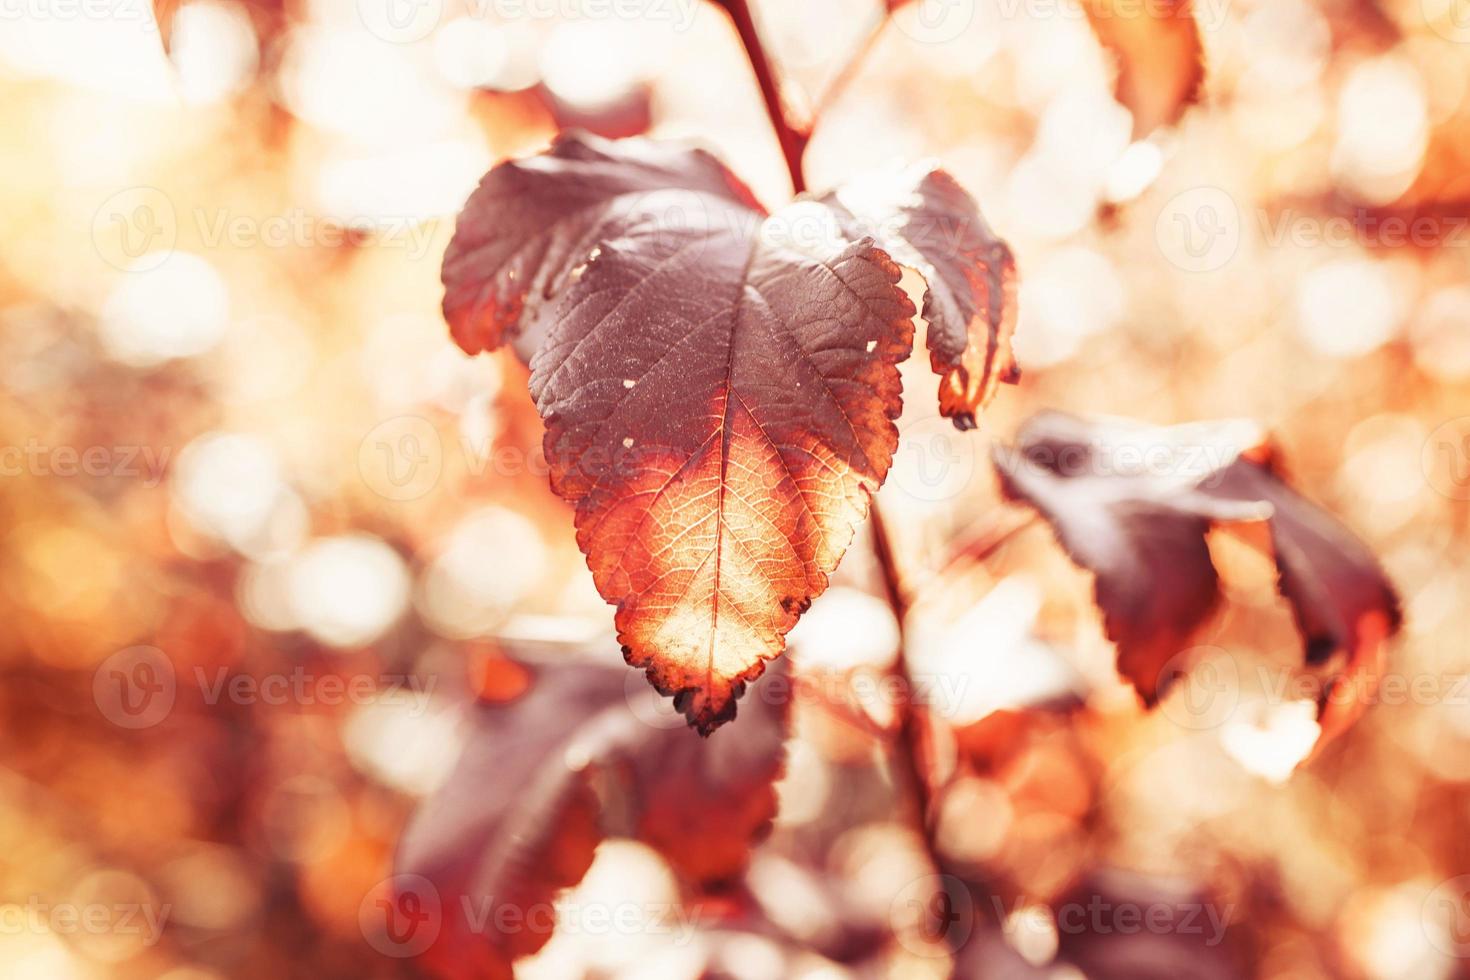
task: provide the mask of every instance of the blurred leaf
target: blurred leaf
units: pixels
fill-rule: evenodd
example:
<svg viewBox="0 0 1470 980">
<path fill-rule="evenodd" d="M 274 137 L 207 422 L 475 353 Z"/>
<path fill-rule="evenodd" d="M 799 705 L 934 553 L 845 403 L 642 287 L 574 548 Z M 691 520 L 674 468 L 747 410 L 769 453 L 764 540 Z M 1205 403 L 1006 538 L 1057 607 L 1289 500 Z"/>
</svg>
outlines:
<svg viewBox="0 0 1470 980">
<path fill-rule="evenodd" d="M 1375 673 L 1383 639 L 1400 626 L 1399 600 L 1376 559 L 1345 527 L 1283 483 L 1272 449 L 1250 422 L 1228 422 L 1156 427 L 1118 419 L 1087 420 L 1050 411 L 1034 417 L 1022 428 L 1015 448 L 997 450 L 993 458 L 1007 495 L 1035 506 L 1051 524 L 1073 560 L 1096 574 L 1096 598 L 1109 636 L 1117 646 L 1119 669 L 1151 706 L 1162 693 L 1167 667 L 1205 620 L 1219 599 L 1219 581 L 1206 544 L 1206 531 L 1220 523 L 1264 521 L 1269 528 L 1281 592 L 1292 608 L 1309 664 L 1321 665 L 1340 652 L 1339 674 Z M 1355 698 L 1353 711 L 1335 703 L 1322 711 L 1324 740 L 1360 713 L 1367 698 Z"/>
<path fill-rule="evenodd" d="M 551 935 L 554 917 L 548 913 L 559 890 L 581 881 L 601 840 L 610 833 L 636 837 L 661 851 L 677 871 L 696 881 L 722 880 L 740 872 L 751 840 L 767 827 L 777 808 L 773 783 L 782 768 L 788 698 L 757 699 L 742 738 L 696 739 L 675 718 L 653 713 L 646 702 L 636 711 L 629 698 L 647 692 L 640 684 L 629 691 L 627 672 L 612 666 L 579 663 L 536 666 L 529 691 L 508 703 L 474 705 L 464 750 L 448 780 L 414 815 L 400 841 L 396 873 L 421 876 L 433 884 L 445 914 L 438 938 L 424 955 L 429 963 L 450 976 L 506 975 L 511 961 L 539 950 Z"/>
<path fill-rule="evenodd" d="M 1191 0 L 1163 0 L 1141 4 L 1128 0 L 1081 0 L 1098 41 L 1110 52 L 1116 64 L 1115 98 L 1133 114 L 1135 138 L 1141 138 L 1160 126 L 1177 123 L 1187 107 L 1198 101 L 1204 77 L 1203 50 Z"/>
</svg>

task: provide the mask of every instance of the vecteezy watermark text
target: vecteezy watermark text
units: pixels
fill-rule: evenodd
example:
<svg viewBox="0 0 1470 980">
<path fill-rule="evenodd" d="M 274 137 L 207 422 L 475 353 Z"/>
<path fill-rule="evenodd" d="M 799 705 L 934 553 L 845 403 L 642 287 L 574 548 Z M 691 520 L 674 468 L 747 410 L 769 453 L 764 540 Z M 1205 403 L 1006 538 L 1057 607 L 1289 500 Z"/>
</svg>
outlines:
<svg viewBox="0 0 1470 980">
<path fill-rule="evenodd" d="M 610 902 L 580 901 L 569 895 L 550 902 L 517 903 L 487 895 L 470 893 L 443 896 L 433 882 L 420 875 L 400 874 L 380 882 L 365 895 L 359 907 L 359 926 L 366 941 L 381 954 L 399 958 L 421 955 L 446 930 L 485 936 L 512 936 L 525 933 L 597 936 L 667 936 L 675 946 L 687 945 L 697 932 L 704 913 L 703 905 L 666 902 Z"/>
<path fill-rule="evenodd" d="M 23 445 L 0 446 L 0 477 L 16 477 L 24 475 L 67 478 L 82 476 L 95 477 L 142 478 L 143 485 L 151 489 L 159 484 L 163 478 L 171 453 L 170 447 L 132 446 L 50 446 L 30 437 Z"/>
<path fill-rule="evenodd" d="M 212 708 L 221 704 L 311 707 L 365 706 L 371 704 L 403 704 L 411 716 L 427 713 L 438 677 L 388 673 L 360 674 L 316 673 L 300 665 L 289 670 L 259 674 L 239 673 L 227 667 L 206 668 L 196 665 L 185 677 L 191 678 L 202 703 Z M 156 726 L 170 715 L 179 697 L 180 677 L 169 657 L 156 647 L 142 645 L 121 650 L 104 660 L 93 674 L 93 699 L 103 717 L 117 726 L 135 730 Z"/>
<path fill-rule="evenodd" d="M 413 261 L 429 254 L 439 222 L 410 216 L 381 215 L 339 216 L 322 215 L 297 206 L 266 214 L 221 207 L 178 208 L 167 194 L 155 187 L 128 187 L 109 196 L 93 215 L 92 236 L 97 253 L 109 264 L 128 271 L 140 271 L 161 264 L 182 236 L 206 249 L 235 249 L 336 248 L 359 241 L 369 241 L 376 247 L 404 250 Z"/>
<path fill-rule="evenodd" d="M 14 935 L 26 933 L 63 935 L 141 937 L 142 944 L 151 946 L 157 943 L 173 906 L 169 904 L 91 902 L 87 903 L 47 902 L 37 895 L 31 895 L 23 902 L 0 903 L 0 935 Z"/>
</svg>

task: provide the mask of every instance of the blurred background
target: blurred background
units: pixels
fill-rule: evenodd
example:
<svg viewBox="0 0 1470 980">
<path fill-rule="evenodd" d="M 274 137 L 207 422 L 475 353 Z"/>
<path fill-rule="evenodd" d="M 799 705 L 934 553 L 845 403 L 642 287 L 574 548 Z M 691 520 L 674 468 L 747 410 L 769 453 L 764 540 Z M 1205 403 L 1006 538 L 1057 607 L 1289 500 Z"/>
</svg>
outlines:
<svg viewBox="0 0 1470 980">
<path fill-rule="evenodd" d="M 1145 133 L 1113 93 L 1116 67 L 1078 8 L 1062 0 L 925 0 L 883 17 L 869 0 L 765 1 L 753 7 L 796 106 L 815 105 L 855 49 L 872 47 L 822 115 L 807 160 L 817 190 L 898 161 L 936 156 L 973 194 L 1020 264 L 1019 387 L 1007 388 L 966 437 L 935 416 L 926 356 L 905 364 L 904 442 L 881 498 L 918 601 L 907 628 L 912 662 L 937 688 L 928 716 L 940 784 L 934 844 L 986 896 L 954 911 L 974 936 L 953 956 L 907 934 L 905 891 L 931 873 L 891 751 L 892 703 L 850 692 L 891 665 L 899 634 L 860 544 L 792 637 L 792 669 L 823 693 L 796 704 L 777 821 L 737 888 L 697 897 L 652 848 L 609 840 L 577 894 L 648 905 L 698 902 L 716 921 L 690 936 L 567 930 L 516 970 L 523 977 L 1188 976 L 1442 978 L 1470 973 L 1470 682 L 1470 10 L 1452 0 L 1202 0 L 1194 6 L 1206 64 L 1204 99 L 1175 125 Z M 447 778 L 464 740 L 467 704 L 516 697 L 528 657 L 608 662 L 612 611 L 593 590 L 564 505 L 547 490 L 539 424 L 513 356 L 464 357 L 439 317 L 439 265 L 458 207 L 494 162 L 543 148 L 560 128 L 694 140 L 714 150 L 770 205 L 791 191 L 744 54 L 721 10 L 693 0 L 598 4 L 432 0 L 191 0 L 173 15 L 170 58 L 145 0 L 6 0 L 0 17 L 0 536 L 0 976 L 21 979 L 419 976 L 360 924 L 410 813 Z M 1237 705 L 1207 724 L 1166 704 L 1146 715 L 1116 676 L 1089 589 L 1046 530 L 1000 500 L 987 453 L 1042 406 L 1170 422 L 1247 416 L 1275 432 L 1298 488 L 1349 524 L 1380 555 L 1404 598 L 1407 625 L 1389 653 L 1389 673 L 1429 681 L 1420 693 L 1376 703 L 1356 727 L 1300 769 L 1316 724 L 1288 698 Z M 1228 538 L 1213 544 L 1229 600 L 1200 643 L 1227 660 L 1287 670 L 1300 648 L 1267 562 Z M 1190 911 L 1202 927 L 1124 928 L 1116 909 Z M 1186 66 L 1142 59 L 1144 86 L 1167 86 Z M 1079 930 L 1062 909 L 1111 909 Z"/>
</svg>

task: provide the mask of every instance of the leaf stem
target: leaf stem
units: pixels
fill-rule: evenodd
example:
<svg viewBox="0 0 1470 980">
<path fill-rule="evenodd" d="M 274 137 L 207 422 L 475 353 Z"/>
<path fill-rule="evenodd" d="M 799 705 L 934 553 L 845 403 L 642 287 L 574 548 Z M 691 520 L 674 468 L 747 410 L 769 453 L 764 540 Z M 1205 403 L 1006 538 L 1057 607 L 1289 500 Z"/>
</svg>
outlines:
<svg viewBox="0 0 1470 980">
<path fill-rule="evenodd" d="M 884 592 L 898 625 L 898 647 L 891 673 L 901 693 L 897 709 L 896 728 L 901 744 L 894 754 L 903 778 L 909 785 L 918 813 L 919 828 L 932 864 L 938 869 L 943 867 L 939 854 L 933 818 L 933 789 L 925 770 L 925 760 L 929 754 L 925 746 L 924 717 L 914 698 L 914 684 L 907 656 L 906 618 L 911 606 L 911 599 L 904 587 L 892 538 L 876 500 L 870 505 L 870 530 L 875 561 L 879 570 Z"/>
<path fill-rule="evenodd" d="M 810 130 L 799 128 L 793 124 L 781 91 L 780 82 L 766 53 L 747 0 L 712 0 L 730 16 L 756 77 L 768 117 L 776 134 L 793 187 L 793 194 L 802 194 L 806 189 L 803 167 L 803 157 L 810 138 Z"/>
</svg>

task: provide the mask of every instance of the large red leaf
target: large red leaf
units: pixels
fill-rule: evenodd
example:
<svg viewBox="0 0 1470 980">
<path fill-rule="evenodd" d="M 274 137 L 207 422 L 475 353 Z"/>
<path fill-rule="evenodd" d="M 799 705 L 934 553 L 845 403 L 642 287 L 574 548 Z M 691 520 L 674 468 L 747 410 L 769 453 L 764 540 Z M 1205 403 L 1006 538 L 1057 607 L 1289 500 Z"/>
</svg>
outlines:
<svg viewBox="0 0 1470 980">
<path fill-rule="evenodd" d="M 992 398 L 999 384 L 1019 381 L 1019 371 L 1011 346 L 1017 315 L 1015 262 L 1008 246 L 989 227 L 971 196 L 946 172 L 926 164 L 897 174 L 864 178 L 820 198 L 849 236 L 870 235 L 898 261 L 918 271 L 926 281 L 923 315 L 928 324 L 928 342 L 933 370 L 939 377 L 940 412 L 962 430 L 976 427 L 976 413 Z"/>
<path fill-rule="evenodd" d="M 758 720 L 741 739 L 692 740 L 680 724 L 670 728 L 658 716 L 633 709 L 622 668 L 581 662 L 537 666 L 527 692 L 508 704 L 481 704 L 472 709 L 465 746 L 451 776 L 414 816 L 401 839 L 395 868 L 403 893 L 440 912 L 423 956 L 440 974 L 457 977 L 510 976 L 510 963 L 543 947 L 554 927 L 553 903 L 561 889 L 577 884 L 590 866 L 595 848 L 607 834 L 634 837 L 659 850 L 683 876 L 700 882 L 731 878 L 744 867 L 751 841 L 765 830 L 776 810 L 774 783 L 783 765 L 789 698 L 757 699 L 751 711 Z"/>
<path fill-rule="evenodd" d="M 545 442 L 554 491 L 575 504 L 578 538 L 602 596 L 618 607 L 616 624 L 625 653 L 704 735 L 734 715 L 736 698 L 784 647 L 784 636 L 827 582 L 888 471 L 902 396 L 897 364 L 910 353 L 914 308 L 898 285 L 900 267 L 867 233 L 869 223 L 930 278 L 931 349 L 945 383 L 942 403 L 959 424 L 967 424 L 999 379 L 1015 375 L 1008 344 L 1014 309 L 1010 252 L 988 230 L 970 198 L 949 177 L 931 169 L 885 185 L 887 211 L 861 221 L 844 197 L 800 202 L 769 217 L 730 173 L 708 154 L 649 143 L 567 135 L 542 157 L 500 165 L 487 176 L 466 207 L 445 260 L 445 313 L 461 346 L 471 353 L 510 341 L 532 364 L 531 391 L 548 429 Z"/>
<path fill-rule="evenodd" d="M 1274 453 L 1253 424 L 1240 422 L 1157 427 L 1113 419 L 1090 421 L 1058 413 L 1042 413 L 1024 425 L 1015 448 L 998 450 L 994 459 L 1007 495 L 1034 505 L 1051 524 L 1073 560 L 1096 574 L 1096 596 L 1109 636 L 1118 647 L 1119 669 L 1150 705 L 1161 693 L 1161 675 L 1218 603 L 1219 583 L 1204 536 L 1216 523 L 1266 521 L 1282 594 L 1291 605 L 1309 664 L 1328 664 L 1350 680 L 1371 683 L 1379 668 L 1383 640 L 1400 626 L 1398 598 L 1373 554 L 1340 523 L 1292 490 L 1279 476 Z M 1330 686 L 1320 704 L 1324 739 L 1338 732 L 1366 705 L 1369 697 L 1329 698 Z"/>
</svg>

